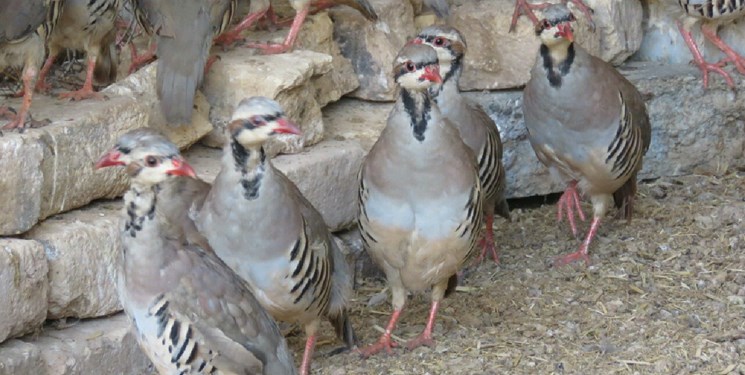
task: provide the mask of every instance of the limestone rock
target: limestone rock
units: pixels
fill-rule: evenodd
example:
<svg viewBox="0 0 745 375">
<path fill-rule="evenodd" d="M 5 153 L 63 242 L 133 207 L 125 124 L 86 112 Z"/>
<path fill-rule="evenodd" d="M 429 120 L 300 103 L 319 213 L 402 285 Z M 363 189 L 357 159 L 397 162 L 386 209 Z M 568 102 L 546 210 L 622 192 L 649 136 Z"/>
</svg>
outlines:
<svg viewBox="0 0 745 375">
<path fill-rule="evenodd" d="M 25 234 L 24 238 L 36 240 L 44 246 L 49 270 L 48 319 L 56 319 L 68 317 L 85 318 L 105 316 L 121 310 L 116 287 L 116 277 L 118 256 L 120 249 L 120 203 L 103 202 L 90 205 L 85 208 L 54 216 L 44 221 Z"/>
<path fill-rule="evenodd" d="M 146 356 L 141 352 L 131 331 L 129 321 L 123 313 L 103 319 L 88 320 L 65 329 L 55 330 L 51 329 L 46 331 L 37 339 L 27 341 L 39 349 L 45 364 L 46 374 L 63 375 L 94 374 L 150 374 L 150 363 Z M 18 372 L 25 374 L 34 374 L 34 372 Z"/>
<path fill-rule="evenodd" d="M 374 24 L 367 20 L 354 10 L 341 8 L 330 10 L 331 17 L 334 21 L 334 38 L 338 43 L 343 55 L 351 60 L 360 83 L 360 87 L 349 95 L 362 99 L 380 101 L 389 101 L 395 98 L 395 83 L 391 76 L 391 72 L 393 60 L 403 45 L 411 38 L 415 36 L 413 7 L 410 2 L 398 0 L 375 0 L 373 5 L 379 17 L 378 22 Z"/>
<path fill-rule="evenodd" d="M 514 7 L 514 0 L 456 0 L 449 22 L 463 33 L 470 48 L 466 56 L 464 73 L 460 86 L 464 90 L 497 89 L 517 87 L 525 84 L 529 78 L 529 70 L 538 50 L 539 43 L 534 33 L 534 27 L 524 16 L 519 19 L 515 32 L 509 33 L 509 25 Z M 593 54 L 615 64 L 621 64 L 638 49 L 642 40 L 641 25 L 643 18 L 642 5 L 637 1 L 611 0 L 585 0 L 595 11 L 593 18 L 597 27 L 596 32 L 592 33 L 587 25 L 587 19 L 580 12 L 575 11 L 578 21 L 575 27 L 576 41 Z"/>
<path fill-rule="evenodd" d="M 45 365 L 42 359 L 41 352 L 37 346 L 19 340 L 13 339 L 0 344 L 0 375 L 27 374 L 45 374 Z"/>
<path fill-rule="evenodd" d="M 323 137 L 323 125 L 320 108 L 357 88 L 359 84 L 349 61 L 342 55 L 332 37 L 332 23 L 325 12 L 307 18 L 301 29 L 294 52 L 287 54 L 262 56 L 252 49 L 238 48 L 221 55 L 221 60 L 213 65 L 212 70 L 207 76 L 204 91 L 215 108 L 210 115 L 217 127 L 202 143 L 212 147 L 222 147 L 224 140 L 224 125 L 228 122 L 234 108 L 242 99 L 256 95 L 263 95 L 277 100 L 284 108 L 290 118 L 298 123 L 303 131 L 303 137 L 285 136 L 271 140 L 265 148 L 270 155 L 299 152 L 305 147 L 319 142 Z M 248 39 L 281 43 L 287 33 L 287 29 L 276 32 L 251 32 Z"/>
<path fill-rule="evenodd" d="M 357 214 L 357 175 L 365 152 L 356 142 L 327 140 L 313 146 L 298 154 L 278 156 L 271 161 L 295 183 L 299 189 L 321 214 L 327 224 L 333 231 L 353 225 Z M 220 169 L 221 150 L 196 146 L 185 153 L 185 157 L 195 169 L 200 177 L 211 183 Z"/>
<path fill-rule="evenodd" d="M 5 192 L 14 192 L 0 202 L 0 235 L 20 234 L 44 218 L 82 206 L 98 198 L 119 196 L 126 187 L 122 171 L 93 171 L 93 164 L 100 155 L 114 144 L 119 135 L 136 128 L 151 126 L 165 133 L 180 146 L 190 145 L 212 129 L 205 116 L 209 108 L 204 100 L 198 101 L 199 110 L 195 111 L 193 125 L 173 128 L 153 119 L 152 112 L 156 102 L 154 88 L 154 66 L 150 66 L 107 88 L 102 92 L 110 98 L 104 101 L 63 102 L 47 96 L 36 95 L 32 109 L 35 120 L 50 119 L 49 125 L 21 133 L 7 132 L 0 139 L 0 166 L 6 175 L 0 181 L 0 189 Z M 10 105 L 18 105 L 18 100 L 12 99 Z"/>
<path fill-rule="evenodd" d="M 0 343 L 8 338 L 16 337 L 39 330 L 46 317 L 47 307 L 47 266 L 43 247 L 37 242 L 14 239 L 0 239 L 0 302 Z"/>
</svg>

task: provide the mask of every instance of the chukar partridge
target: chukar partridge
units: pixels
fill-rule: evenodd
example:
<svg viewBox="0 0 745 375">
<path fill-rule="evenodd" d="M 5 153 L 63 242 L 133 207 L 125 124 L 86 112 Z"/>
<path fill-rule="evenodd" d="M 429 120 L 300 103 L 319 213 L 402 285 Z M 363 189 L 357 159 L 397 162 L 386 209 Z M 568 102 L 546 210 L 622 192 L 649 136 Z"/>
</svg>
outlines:
<svg viewBox="0 0 745 375">
<path fill-rule="evenodd" d="M 722 75 L 729 87 L 735 89 L 735 84 L 729 73 L 721 67 L 730 62 L 740 74 L 745 74 L 745 58 L 724 42 L 717 34 L 719 25 L 730 22 L 745 16 L 745 0 L 666 0 L 672 7 L 676 2 L 684 13 L 690 16 L 684 23 L 677 22 L 680 31 L 694 58 L 694 62 L 702 72 L 704 88 L 708 88 L 708 75 L 709 71 Z M 702 20 L 701 31 L 705 37 L 721 50 L 728 57 L 716 63 L 710 63 L 705 61 L 689 30 L 697 20 Z"/>
<path fill-rule="evenodd" d="M 60 98 L 67 98 L 73 100 L 80 100 L 89 98 L 102 99 L 102 95 L 94 91 L 93 84 L 94 79 L 101 84 L 106 85 L 113 83 L 116 79 L 118 60 L 114 44 L 116 36 L 115 20 L 123 0 L 63 0 L 58 20 L 48 39 L 49 54 L 40 73 L 36 88 L 45 91 L 49 89 L 45 82 L 46 76 L 58 54 L 66 49 L 75 50 L 84 50 L 86 54 L 86 78 L 83 86 L 80 90 L 59 94 Z"/>
<path fill-rule="evenodd" d="M 288 34 L 283 42 L 279 44 L 269 43 L 249 43 L 246 47 L 261 49 L 264 53 L 271 54 L 283 53 L 291 50 L 296 40 L 301 27 L 305 19 L 310 12 L 311 5 L 315 5 L 317 9 L 325 8 L 337 5 L 347 5 L 356 9 L 365 16 L 369 20 L 377 20 L 377 15 L 374 9 L 368 0 L 318 0 L 314 2 L 310 0 L 289 0 L 291 5 L 296 12 Z M 235 32 L 236 33 L 251 26 L 249 22 L 253 23 L 258 18 L 255 13 L 250 13 L 239 25 Z M 256 17 L 252 22 L 248 19 L 252 17 Z M 265 9 L 262 14 L 266 13 Z"/>
<path fill-rule="evenodd" d="M 159 195 L 167 198 L 160 201 L 157 207 L 160 215 L 163 219 L 161 223 L 161 230 L 170 237 L 184 239 L 186 244 L 197 245 L 205 249 L 209 248 L 208 241 L 197 229 L 191 215 L 200 210 L 211 186 L 207 182 L 195 177 L 174 176 L 161 183 Z M 119 137 L 118 141 L 107 154 L 107 159 L 102 159 L 99 167 L 113 165 L 127 165 L 133 161 L 133 156 L 137 155 L 136 149 L 163 142 L 163 136 L 156 131 L 149 128 L 142 128 L 130 131 Z"/>
<path fill-rule="evenodd" d="M 433 84 L 441 83 L 437 53 L 429 46 L 409 43 L 399 52 L 394 62 L 393 75 L 400 88 L 399 96 L 388 118 L 386 126 L 364 161 L 360 173 L 359 203 L 360 207 L 359 225 L 365 249 L 385 273 L 392 293 L 393 312 L 385 331 L 378 341 L 362 350 L 362 356 L 369 356 L 383 350 L 389 353 L 394 345 L 390 337 L 405 303 L 407 291 L 420 291 L 431 287 L 432 305 L 425 329 L 418 337 L 408 342 L 407 346 L 411 349 L 422 345 L 435 346 L 432 333 L 435 319 L 441 300 L 455 288 L 457 281 L 456 273 L 472 253 L 481 234 L 483 193 L 479 181 L 477 162 L 473 153 L 462 140 L 457 130 L 440 112 L 435 101 L 428 91 Z"/>
<path fill-rule="evenodd" d="M 197 219 L 197 224 L 219 256 L 242 277 L 248 282 L 260 302 L 276 320 L 300 323 L 304 327 L 307 337 L 304 356 L 300 368 L 301 374 L 309 374 L 316 338 L 322 319 L 327 318 L 336 329 L 337 336 L 349 347 L 354 346 L 356 341 L 346 307 L 352 286 L 351 271 L 320 214 L 285 175 L 275 168 L 264 152 L 263 145 L 272 135 L 279 133 L 300 134 L 299 129 L 287 119 L 278 103 L 265 97 L 253 97 L 240 101 L 227 128 L 229 135 L 224 151 L 222 167 Z"/>
<path fill-rule="evenodd" d="M 0 107 L 0 116 L 9 118 L 10 122 L 5 125 L 2 129 L 26 128 L 28 114 L 39 69 L 44 60 L 45 48 L 44 40 L 56 22 L 56 17 L 59 13 L 60 0 L 1 0 L 0 5 L 0 70 L 7 67 L 23 67 L 22 75 L 23 89 L 15 96 L 23 96 L 21 108 L 16 112 L 7 107 Z"/>
<path fill-rule="evenodd" d="M 493 236 L 493 220 L 495 212 L 506 219 L 510 219 L 508 204 L 505 197 L 506 182 L 505 171 L 502 162 L 502 144 L 498 128 L 481 106 L 462 96 L 457 85 L 463 69 L 463 60 L 467 47 L 465 39 L 457 29 L 444 25 L 435 25 L 423 29 L 415 39 L 414 43 L 424 43 L 434 48 L 438 55 L 440 70 L 443 80 L 442 84 L 435 84 L 430 88 L 430 92 L 442 114 L 457 128 L 462 139 L 477 157 L 480 181 L 484 195 L 484 212 L 486 227 L 479 262 L 483 259 L 487 252 L 490 252 L 495 262 L 499 263 Z"/>
<path fill-rule="evenodd" d="M 558 204 L 558 219 L 561 220 L 565 212 L 575 236 L 574 210 L 584 219 L 579 203 L 578 189 L 590 198 L 593 208 L 593 219 L 588 233 L 579 250 L 556 260 L 558 265 L 566 264 L 580 259 L 589 264 L 588 249 L 604 215 L 613 203 L 629 221 L 632 215 L 637 173 L 642 168 L 642 158 L 649 146 L 651 137 L 650 123 L 644 101 L 637 89 L 610 64 L 590 54 L 574 42 L 571 23 L 575 18 L 567 7 L 559 4 L 548 8 L 544 13 L 546 18 L 535 28 L 541 40 L 540 52 L 531 71 L 531 77 L 524 90 L 523 110 L 531 144 L 538 158 L 556 175 L 560 176 L 568 185 Z"/>
<path fill-rule="evenodd" d="M 165 138 L 133 148 L 126 160 L 113 158 L 110 152 L 102 156 L 97 167 L 124 165 L 131 179 L 131 186 L 124 198 L 124 226 L 122 234 L 122 250 L 119 267 L 118 292 L 125 311 L 134 326 L 138 343 L 160 374 L 295 374 L 292 357 L 276 324 L 257 301 L 244 281 L 208 249 L 184 244 L 182 239 L 172 238 L 161 229 L 162 218 L 158 208 L 167 198 L 162 196 L 160 186 L 172 176 L 194 177 L 195 173 L 180 155 L 177 148 Z"/>
<path fill-rule="evenodd" d="M 535 26 L 539 23 L 539 20 L 532 10 L 537 9 L 544 9 L 551 6 L 553 4 L 548 2 L 536 4 L 532 3 L 527 0 L 516 0 L 515 8 L 512 17 L 509 31 L 511 32 L 515 29 L 518 17 L 522 14 L 526 15 Z M 592 19 L 593 9 L 586 5 L 583 0 L 560 0 L 562 4 L 566 5 L 569 1 L 576 5 L 587 17 L 589 26 L 593 30 L 595 29 L 595 25 Z"/>
<path fill-rule="evenodd" d="M 160 100 L 160 106 L 167 122 L 174 125 L 190 124 L 196 91 L 201 85 L 209 63 L 208 59 L 213 37 L 225 30 L 230 23 L 238 0 L 132 0 L 138 22 L 143 29 L 151 35 L 155 35 L 158 60 L 157 69 L 156 91 Z M 136 57 L 138 61 L 147 60 L 147 57 Z"/>
</svg>

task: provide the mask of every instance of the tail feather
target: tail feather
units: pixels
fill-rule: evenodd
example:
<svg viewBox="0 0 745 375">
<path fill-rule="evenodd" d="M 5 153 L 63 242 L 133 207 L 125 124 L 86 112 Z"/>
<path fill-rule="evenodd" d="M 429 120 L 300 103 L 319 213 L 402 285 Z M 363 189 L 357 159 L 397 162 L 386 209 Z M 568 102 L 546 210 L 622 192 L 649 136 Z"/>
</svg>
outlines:
<svg viewBox="0 0 745 375">
<path fill-rule="evenodd" d="M 192 22 L 177 23 L 178 27 L 189 28 L 175 31 L 172 36 L 159 36 L 157 50 L 158 59 L 156 87 L 162 110 L 168 123 L 174 125 L 190 123 L 197 88 L 201 85 L 204 75 L 204 70 L 209 54 L 212 37 L 210 26 L 210 17 L 206 9 L 200 9 Z"/>
<path fill-rule="evenodd" d="M 348 348 L 352 348 L 357 345 L 357 339 L 347 313 L 347 305 L 349 297 L 352 292 L 353 283 L 351 270 L 347 262 L 341 249 L 339 241 L 333 236 L 329 234 L 332 269 L 332 275 L 331 292 L 330 296 L 328 318 L 334 327 L 338 338 L 345 343 Z"/>
<path fill-rule="evenodd" d="M 615 192 L 613 194 L 614 204 L 619 210 L 618 214 L 629 222 L 632 220 L 634 200 L 637 190 L 637 174 L 635 171 L 629 178 L 624 185 L 623 185 Z"/>
<path fill-rule="evenodd" d="M 347 349 L 351 349 L 357 346 L 359 342 L 353 328 L 346 309 L 345 309 L 336 315 L 329 315 L 329 322 L 333 325 L 336 334 L 340 341 L 344 343 Z"/>
</svg>

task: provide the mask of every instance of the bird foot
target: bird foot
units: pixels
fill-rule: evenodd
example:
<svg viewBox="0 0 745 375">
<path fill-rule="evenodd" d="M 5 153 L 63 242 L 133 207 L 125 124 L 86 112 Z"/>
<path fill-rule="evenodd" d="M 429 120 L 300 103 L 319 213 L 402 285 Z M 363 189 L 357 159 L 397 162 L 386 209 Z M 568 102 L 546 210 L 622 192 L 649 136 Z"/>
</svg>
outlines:
<svg viewBox="0 0 745 375">
<path fill-rule="evenodd" d="M 35 91 L 40 93 L 44 93 L 45 94 L 50 92 L 52 87 L 42 79 L 38 79 L 36 84 L 35 87 Z"/>
<path fill-rule="evenodd" d="M 33 119 L 30 113 L 22 113 L 18 114 L 15 110 L 9 107 L 0 107 L 0 117 L 11 121 L 0 128 L 0 129 L 7 130 L 17 129 L 34 128 L 41 127 L 50 123 L 50 120 L 44 120 L 38 121 Z"/>
<path fill-rule="evenodd" d="M 87 87 L 85 86 L 79 90 L 62 93 L 59 96 L 60 99 L 68 99 L 74 101 L 78 101 L 87 99 L 104 100 L 104 95 L 100 93 L 95 91 L 92 87 Z"/>
<path fill-rule="evenodd" d="M 275 54 L 279 54 L 287 52 L 293 47 L 287 44 L 269 43 L 248 43 L 245 47 L 260 49 L 264 55 Z"/>
<path fill-rule="evenodd" d="M 359 353 L 362 358 L 368 358 L 384 350 L 389 355 L 393 354 L 392 348 L 397 347 L 397 343 L 393 342 L 390 336 L 384 334 L 377 342 L 366 347 L 358 350 Z"/>
<path fill-rule="evenodd" d="M 589 266 L 590 262 L 589 256 L 585 247 L 583 247 L 577 251 L 563 256 L 557 257 L 554 261 L 554 267 L 561 267 L 572 263 L 580 260 L 584 261 L 586 266 Z"/>
<path fill-rule="evenodd" d="M 432 338 L 431 333 L 428 333 L 425 331 L 415 338 L 410 340 L 406 343 L 407 349 L 413 350 L 421 346 L 427 346 L 434 349 L 436 345 L 436 341 Z"/>
<path fill-rule="evenodd" d="M 482 249 L 481 253 L 474 264 L 474 265 L 481 264 L 486 256 L 487 252 L 491 254 L 492 258 L 497 265 L 501 263 L 495 246 L 493 240 L 489 240 L 485 237 L 480 240 L 479 245 Z"/>
<path fill-rule="evenodd" d="M 572 232 L 575 237 L 577 236 L 577 230 L 575 222 L 575 212 L 582 222 L 585 220 L 585 216 L 580 205 L 580 199 L 576 187 L 576 182 L 572 182 L 567 188 L 558 201 L 558 206 L 557 221 L 560 223 L 565 215 L 569 222 Z"/>
<path fill-rule="evenodd" d="M 242 42 L 246 39 L 242 34 L 242 30 L 231 30 L 223 33 L 214 39 L 214 44 L 220 46 L 224 51 L 233 46 L 237 42 Z"/>
<path fill-rule="evenodd" d="M 128 74 L 131 74 L 146 65 L 155 60 L 156 56 L 155 46 L 153 43 L 146 53 L 141 54 L 143 55 L 138 55 L 134 46 L 132 46 L 131 55 L 131 64 L 128 71 Z"/>
</svg>

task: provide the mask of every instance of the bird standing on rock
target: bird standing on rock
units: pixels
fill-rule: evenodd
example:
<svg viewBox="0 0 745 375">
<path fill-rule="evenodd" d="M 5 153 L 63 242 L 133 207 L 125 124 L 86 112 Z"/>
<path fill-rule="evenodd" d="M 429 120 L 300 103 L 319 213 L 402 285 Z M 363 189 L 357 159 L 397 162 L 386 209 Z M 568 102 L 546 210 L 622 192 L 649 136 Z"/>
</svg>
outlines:
<svg viewBox="0 0 745 375">
<path fill-rule="evenodd" d="M 265 97 L 253 97 L 240 101 L 227 128 L 229 135 L 224 151 L 222 167 L 197 219 L 197 224 L 219 256 L 242 277 L 246 280 L 263 306 L 278 320 L 300 323 L 304 328 L 307 338 L 300 374 L 309 374 L 317 333 L 324 318 L 332 323 L 340 340 L 348 347 L 356 346 L 356 340 L 347 312 L 347 302 L 350 296 L 353 282 L 350 269 L 320 214 L 285 175 L 275 168 L 264 152 L 263 145 L 272 135 L 280 133 L 300 134 L 299 129 L 288 120 L 278 103 Z"/>
<path fill-rule="evenodd" d="M 430 92 L 442 114 L 457 128 L 461 137 L 473 152 L 478 161 L 480 181 L 484 192 L 484 210 L 486 229 L 482 245 L 482 252 L 478 259 L 482 260 L 489 251 L 495 262 L 499 263 L 493 235 L 493 220 L 495 212 L 506 219 L 510 219 L 509 208 L 505 195 L 506 185 L 505 170 L 502 163 L 502 144 L 498 128 L 481 106 L 466 99 L 459 91 L 458 84 L 463 68 L 463 60 L 467 47 L 465 39 L 459 31 L 451 26 L 435 25 L 423 29 L 415 39 L 413 43 L 426 44 L 434 48 L 438 55 L 440 70 L 443 80 L 442 84 L 435 84 L 430 88 Z"/>
<path fill-rule="evenodd" d="M 194 171 L 180 155 L 178 149 L 166 139 L 155 140 L 151 139 L 131 149 L 125 159 L 109 151 L 96 164 L 97 168 L 120 165 L 124 166 L 131 180 L 131 187 L 124 197 L 125 220 L 122 235 L 122 250 L 119 267 L 118 292 L 124 308 L 136 331 L 136 338 L 142 350 L 150 359 L 160 374 L 295 374 L 292 357 L 276 324 L 254 297 L 245 283 L 209 249 L 184 244 L 183 239 L 174 238 L 171 233 L 163 232 L 162 223 L 164 219 L 158 206 L 176 197 L 162 196 L 161 185 L 174 176 L 195 177 Z"/>
<path fill-rule="evenodd" d="M 722 75 L 729 87 L 735 89 L 735 84 L 729 73 L 722 69 L 727 63 L 731 63 L 739 73 L 745 75 L 745 58 L 724 42 L 717 34 L 718 25 L 731 22 L 745 16 L 745 1 L 741 0 L 666 0 L 670 6 L 678 5 L 690 17 L 683 24 L 678 20 L 677 25 L 694 58 L 694 62 L 702 72 L 704 88 L 708 88 L 708 76 L 709 70 Z M 721 50 L 727 57 L 716 63 L 709 63 L 705 61 L 689 30 L 693 23 L 691 20 L 702 20 L 701 31 L 705 37 Z"/>
<path fill-rule="evenodd" d="M 588 248 L 597 231 L 601 220 L 613 202 L 627 220 L 632 218 L 637 172 L 642 168 L 642 159 L 650 145 L 651 135 L 650 123 L 644 101 L 638 90 L 610 64 L 592 55 L 574 42 L 571 23 L 575 18 L 567 7 L 559 4 L 549 7 L 544 13 L 545 18 L 535 28 L 541 42 L 540 52 L 531 71 L 531 77 L 524 90 L 523 109 L 530 142 L 538 158 L 553 173 L 569 183 L 558 204 L 558 220 L 566 213 L 573 233 L 577 233 L 574 218 L 575 209 L 583 221 L 584 217 L 579 202 L 578 189 L 591 198 L 593 209 L 593 220 L 589 231 L 579 250 L 558 259 L 556 265 L 563 265 L 580 259 L 589 264 Z"/>
<path fill-rule="evenodd" d="M 190 124 L 196 91 L 200 87 L 209 64 L 208 58 L 213 38 L 227 28 L 235 11 L 237 0 L 132 0 L 138 22 L 145 32 L 156 36 L 157 56 L 158 56 L 156 89 L 166 121 L 170 124 Z M 136 61 L 147 60 L 147 57 L 135 57 Z"/>
<path fill-rule="evenodd" d="M 394 345 L 390 337 L 405 303 L 407 291 L 420 291 L 431 287 L 432 306 L 425 330 L 406 345 L 411 349 L 422 345 L 435 346 L 432 334 L 435 319 L 441 299 L 454 290 L 457 283 L 456 273 L 472 253 L 481 234 L 483 193 L 479 181 L 478 168 L 474 154 L 462 140 L 457 130 L 440 112 L 429 91 L 433 84 L 441 83 L 437 53 L 430 46 L 409 43 L 399 53 L 394 62 L 393 75 L 400 88 L 399 96 L 388 118 L 387 125 L 365 159 L 360 172 L 359 203 L 360 207 L 359 226 L 365 248 L 373 259 L 385 272 L 392 294 L 393 313 L 385 331 L 378 342 L 361 350 L 362 356 L 370 356 L 382 350 L 389 352 Z"/>
<path fill-rule="evenodd" d="M 114 44 L 116 36 L 115 21 L 123 0 L 63 0 L 58 20 L 48 39 L 49 54 L 40 73 L 36 86 L 39 91 L 48 91 L 49 87 L 45 81 L 54 61 L 59 53 L 66 49 L 75 50 L 84 50 L 86 54 L 86 77 L 83 87 L 79 90 L 60 94 L 60 98 L 67 98 L 72 100 L 95 99 L 103 99 L 102 95 L 94 91 L 93 84 L 94 79 L 101 84 L 108 85 L 116 80 L 118 60 Z"/>
<path fill-rule="evenodd" d="M 0 116 L 8 117 L 11 121 L 2 128 L 6 129 L 23 128 L 27 125 L 27 118 L 39 69 L 44 59 L 45 50 L 44 41 L 55 25 L 61 4 L 60 0 L 0 0 L 0 68 L 22 66 L 23 70 L 22 74 L 23 88 L 16 96 L 23 96 L 23 101 L 20 110 L 16 113 L 8 107 L 0 107 Z"/>
</svg>

